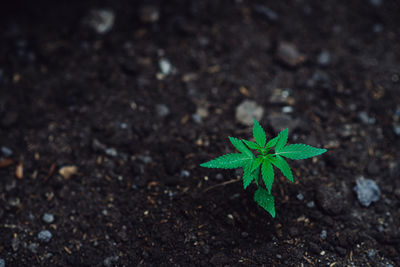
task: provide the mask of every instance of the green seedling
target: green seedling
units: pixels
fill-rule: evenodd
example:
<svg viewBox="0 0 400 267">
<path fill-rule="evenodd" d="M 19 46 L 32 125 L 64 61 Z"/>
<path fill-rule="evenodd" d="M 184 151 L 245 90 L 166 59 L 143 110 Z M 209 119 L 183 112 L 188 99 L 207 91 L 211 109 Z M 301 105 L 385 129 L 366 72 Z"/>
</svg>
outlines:
<svg viewBox="0 0 400 267">
<path fill-rule="evenodd" d="M 253 127 L 253 135 L 255 142 L 246 140 L 240 140 L 233 137 L 228 137 L 233 146 L 241 153 L 236 153 L 226 154 L 207 162 L 201 164 L 200 166 L 208 168 L 215 168 L 228 169 L 243 168 L 243 185 L 245 190 L 251 183 L 254 180 L 257 186 L 257 189 L 254 194 L 254 198 L 255 202 L 267 211 L 273 217 L 275 217 L 275 207 L 274 198 L 271 193 L 272 186 L 274 181 L 274 166 L 288 179 L 293 183 L 293 174 L 288 164 L 284 158 L 295 160 L 305 159 L 323 154 L 328 150 L 322 149 L 303 144 L 293 144 L 287 145 L 288 135 L 288 129 L 283 130 L 274 138 L 267 142 L 265 132 L 259 123 L 255 119 Z M 250 149 L 255 150 L 256 156 Z"/>
</svg>

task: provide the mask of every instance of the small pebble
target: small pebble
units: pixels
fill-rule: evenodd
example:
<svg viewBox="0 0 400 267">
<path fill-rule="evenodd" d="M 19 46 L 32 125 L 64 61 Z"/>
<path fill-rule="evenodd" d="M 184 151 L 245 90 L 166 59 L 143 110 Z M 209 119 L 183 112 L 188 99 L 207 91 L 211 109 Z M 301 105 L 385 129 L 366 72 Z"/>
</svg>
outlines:
<svg viewBox="0 0 400 267">
<path fill-rule="evenodd" d="M 12 197 L 8 200 L 8 204 L 13 207 L 16 207 L 20 205 L 20 199 L 17 197 Z"/>
<path fill-rule="evenodd" d="M 165 59 L 160 59 L 159 64 L 160 69 L 162 74 L 165 76 L 166 76 L 170 75 L 173 71 L 173 67 L 171 63 L 170 64 L 169 60 Z"/>
<path fill-rule="evenodd" d="M 277 55 L 278 59 L 283 63 L 291 67 L 295 67 L 304 62 L 305 58 L 298 50 L 296 46 L 292 44 L 284 42 L 280 42 L 278 46 Z"/>
<path fill-rule="evenodd" d="M 92 28 L 99 34 L 104 34 L 110 31 L 112 28 L 114 24 L 115 19 L 115 15 L 111 10 L 103 9 L 92 9 L 86 19 L 86 23 Z"/>
<path fill-rule="evenodd" d="M 358 114 L 358 116 L 362 123 L 367 124 L 374 124 L 376 121 L 376 119 L 372 117 L 369 117 L 367 113 L 368 112 L 362 111 Z"/>
<path fill-rule="evenodd" d="M 298 195 L 296 196 L 298 200 L 302 201 L 304 198 L 303 194 L 299 193 L 300 194 L 296 194 Z"/>
<path fill-rule="evenodd" d="M 39 241 L 45 242 L 49 242 L 52 237 L 52 235 L 50 231 L 46 230 L 43 230 L 38 233 L 38 237 Z"/>
<path fill-rule="evenodd" d="M 192 118 L 195 123 L 200 124 L 202 121 L 202 119 L 200 115 L 196 114 L 192 114 Z"/>
<path fill-rule="evenodd" d="M 276 258 L 281 259 L 282 259 L 282 255 L 280 254 L 276 254 Z"/>
<path fill-rule="evenodd" d="M 37 253 L 37 248 L 38 250 L 39 244 L 37 243 L 32 243 L 28 245 L 28 249 L 33 253 Z"/>
<path fill-rule="evenodd" d="M 115 148 L 107 148 L 105 151 L 106 154 L 113 157 L 116 157 L 118 154 Z"/>
<path fill-rule="evenodd" d="M 158 115 L 158 116 L 163 117 L 165 117 L 170 114 L 170 110 L 169 109 L 166 105 L 162 104 L 158 105 L 156 105 L 156 111 Z"/>
<path fill-rule="evenodd" d="M 190 172 L 186 170 L 182 170 L 180 175 L 182 176 L 180 177 L 190 177 Z"/>
<path fill-rule="evenodd" d="M 369 258 L 373 258 L 376 254 L 376 250 L 374 249 L 369 249 L 368 252 L 368 256 Z"/>
<path fill-rule="evenodd" d="M 400 136 L 400 124 L 394 124 L 393 127 L 393 129 L 396 135 Z"/>
<path fill-rule="evenodd" d="M 268 20 L 270 21 L 274 21 L 278 20 L 279 17 L 277 13 L 271 9 L 265 6 L 261 5 L 257 5 L 254 7 L 256 12 L 263 16 Z"/>
<path fill-rule="evenodd" d="M 251 126 L 253 125 L 255 119 L 259 122 L 263 116 L 264 112 L 264 111 L 263 107 L 259 106 L 255 101 L 249 100 L 244 100 L 243 102 L 239 104 L 236 108 L 236 120 L 242 124 L 244 125 Z"/>
<path fill-rule="evenodd" d="M 364 177 L 360 176 L 356 181 L 356 185 L 353 189 L 356 193 L 359 201 L 363 206 L 368 207 L 373 202 L 377 202 L 380 198 L 380 190 L 377 184 L 373 180 L 369 179 L 365 179 Z"/>
<path fill-rule="evenodd" d="M 18 238 L 13 238 L 11 241 L 11 246 L 13 250 L 13 251 L 17 251 L 21 242 L 20 241 Z"/>
<path fill-rule="evenodd" d="M 311 201 L 307 203 L 307 207 L 310 208 L 314 208 L 315 206 L 315 202 L 313 201 Z"/>
<path fill-rule="evenodd" d="M 119 256 L 111 256 L 107 258 L 106 258 L 103 263 L 105 264 L 103 265 L 107 267 L 112 266 L 113 262 L 117 262 L 119 260 Z"/>
<path fill-rule="evenodd" d="M 13 152 L 10 148 L 3 146 L 0 148 L 0 150 L 3 156 L 8 157 L 12 156 L 13 154 Z"/>
<path fill-rule="evenodd" d="M 329 52 L 327 51 L 323 51 L 318 55 L 317 60 L 318 64 L 323 65 L 321 66 L 325 66 L 329 64 L 331 60 L 331 57 Z"/>
<path fill-rule="evenodd" d="M 282 108 L 282 112 L 285 113 L 292 113 L 293 112 L 293 108 L 290 106 L 285 106 Z"/>
<path fill-rule="evenodd" d="M 42 218 L 43 221 L 50 224 L 50 223 L 54 222 L 54 215 L 49 213 L 45 213 Z"/>
<path fill-rule="evenodd" d="M 324 240 L 327 238 L 327 231 L 326 230 L 322 230 L 320 234 L 320 238 Z"/>
</svg>

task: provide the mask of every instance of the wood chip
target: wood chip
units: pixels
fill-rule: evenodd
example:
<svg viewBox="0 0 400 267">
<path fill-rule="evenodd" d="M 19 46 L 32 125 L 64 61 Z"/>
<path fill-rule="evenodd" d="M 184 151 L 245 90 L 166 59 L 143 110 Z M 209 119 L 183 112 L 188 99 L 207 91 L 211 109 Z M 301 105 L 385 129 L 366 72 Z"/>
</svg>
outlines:
<svg viewBox="0 0 400 267">
<path fill-rule="evenodd" d="M 22 179 L 23 177 L 23 163 L 21 162 L 19 162 L 16 169 L 15 174 L 18 179 Z"/>
<path fill-rule="evenodd" d="M 66 166 L 62 167 L 59 171 L 59 174 L 65 178 L 65 179 L 69 179 L 78 172 L 78 168 L 75 166 Z"/>
<path fill-rule="evenodd" d="M 71 256 L 72 252 L 68 247 L 64 246 L 64 250 L 69 254 L 70 254 Z"/>
<path fill-rule="evenodd" d="M 11 159 L 7 159 L 8 158 L 4 159 L 0 159 L 0 168 L 8 167 L 9 166 L 13 164 L 14 162 L 15 161 Z"/>
</svg>

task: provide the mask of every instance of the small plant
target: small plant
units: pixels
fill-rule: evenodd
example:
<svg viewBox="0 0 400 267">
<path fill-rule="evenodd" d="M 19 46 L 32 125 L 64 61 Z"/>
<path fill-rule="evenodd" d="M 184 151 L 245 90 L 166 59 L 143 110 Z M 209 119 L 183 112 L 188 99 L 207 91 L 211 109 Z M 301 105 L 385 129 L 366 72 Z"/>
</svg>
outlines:
<svg viewBox="0 0 400 267">
<path fill-rule="evenodd" d="M 243 168 L 243 185 L 245 190 L 254 179 L 258 188 L 254 195 L 254 200 L 273 217 L 275 217 L 275 209 L 274 198 L 271 193 L 274 177 L 274 173 L 273 166 L 279 169 L 286 178 L 293 182 L 293 174 L 288 164 L 284 158 L 296 160 L 305 159 L 325 153 L 328 150 L 317 148 L 303 144 L 293 144 L 287 145 L 288 133 L 288 129 L 283 130 L 274 138 L 266 142 L 266 133 L 256 119 L 253 126 L 253 136 L 256 142 L 229 137 L 230 141 L 233 145 L 240 153 L 236 153 L 226 154 L 200 165 L 207 168 L 217 168 L 228 169 Z M 248 148 L 257 151 L 256 156 Z M 270 151 L 274 149 L 273 153 Z"/>
</svg>

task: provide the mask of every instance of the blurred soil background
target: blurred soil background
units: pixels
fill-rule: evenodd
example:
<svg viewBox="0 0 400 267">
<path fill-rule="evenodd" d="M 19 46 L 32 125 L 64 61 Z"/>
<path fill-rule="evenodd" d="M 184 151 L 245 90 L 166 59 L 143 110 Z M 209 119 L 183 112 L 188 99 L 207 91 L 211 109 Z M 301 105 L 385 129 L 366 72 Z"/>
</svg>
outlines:
<svg viewBox="0 0 400 267">
<path fill-rule="evenodd" d="M 21 1 L 2 3 L 0 9 L 0 266 L 343 266 L 400 266 L 400 27 L 400 2 L 387 0 L 319 1 L 302 0 L 282 1 L 174 1 Z M 234 151 L 226 136 L 250 138 L 253 117 L 259 118 L 270 138 L 286 126 L 290 128 L 289 141 L 327 148 L 328 152 L 316 159 L 290 162 L 295 174 L 295 184 L 278 176 L 273 188 L 276 201 L 277 218 L 273 219 L 252 200 L 255 185 L 244 191 L 241 182 L 208 188 L 236 178 L 241 172 L 202 169 L 199 164 L 221 154 Z"/>
</svg>

